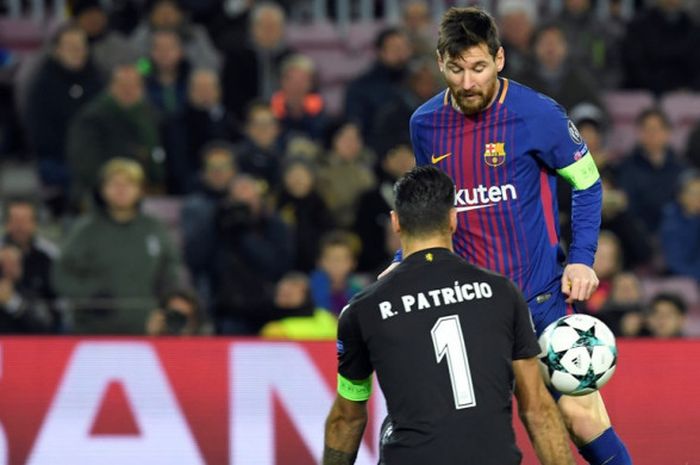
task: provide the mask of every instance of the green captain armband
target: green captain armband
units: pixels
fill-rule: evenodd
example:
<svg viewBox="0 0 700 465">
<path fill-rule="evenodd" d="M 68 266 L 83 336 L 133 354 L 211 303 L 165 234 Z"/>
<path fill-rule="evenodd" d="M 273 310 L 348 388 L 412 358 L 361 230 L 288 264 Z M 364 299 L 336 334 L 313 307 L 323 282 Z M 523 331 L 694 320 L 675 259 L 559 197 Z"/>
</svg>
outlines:
<svg viewBox="0 0 700 465">
<path fill-rule="evenodd" d="M 564 168 L 557 170 L 557 173 L 565 179 L 576 190 L 583 190 L 592 186 L 600 177 L 596 165 L 590 152 L 587 152 L 584 156 L 572 164 Z"/>
<path fill-rule="evenodd" d="M 367 378 L 363 380 L 349 380 L 338 373 L 338 378 L 337 391 L 340 396 L 348 400 L 357 402 L 361 401 L 365 401 L 369 399 L 372 391 L 372 377 L 371 375 Z"/>
</svg>

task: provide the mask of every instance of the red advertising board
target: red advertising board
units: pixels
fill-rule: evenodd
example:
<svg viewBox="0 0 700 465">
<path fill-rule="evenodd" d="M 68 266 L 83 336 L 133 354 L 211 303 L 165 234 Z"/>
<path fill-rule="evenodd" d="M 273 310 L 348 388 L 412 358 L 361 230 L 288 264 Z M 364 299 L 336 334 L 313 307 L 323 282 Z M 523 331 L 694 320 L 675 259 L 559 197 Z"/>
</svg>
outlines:
<svg viewBox="0 0 700 465">
<path fill-rule="evenodd" d="M 0 465 L 115 465 L 119 464 L 180 465 L 307 465 L 319 462 L 323 446 L 323 423 L 334 395 L 335 371 L 335 348 L 333 343 L 266 342 L 253 339 L 26 338 L 0 338 Z M 619 369 L 603 393 L 619 434 L 625 439 L 636 465 L 700 465 L 700 341 L 621 341 Z M 361 465 L 377 464 L 376 433 L 385 413 L 382 397 L 377 393 L 370 404 L 370 422 L 357 462 Z M 514 421 L 526 464 L 537 464 L 518 420 Z"/>
</svg>

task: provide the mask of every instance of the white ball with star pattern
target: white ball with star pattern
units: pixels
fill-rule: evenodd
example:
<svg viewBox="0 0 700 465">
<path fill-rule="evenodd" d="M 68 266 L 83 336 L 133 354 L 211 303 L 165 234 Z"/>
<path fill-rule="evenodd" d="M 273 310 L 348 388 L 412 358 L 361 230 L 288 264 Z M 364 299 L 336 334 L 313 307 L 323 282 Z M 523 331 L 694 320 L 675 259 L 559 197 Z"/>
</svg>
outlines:
<svg viewBox="0 0 700 465">
<path fill-rule="evenodd" d="M 550 324 L 539 338 L 541 351 L 539 359 L 542 373 L 547 384 L 561 393 L 574 396 L 588 394 L 599 389 L 609 381 L 615 370 L 617 362 L 617 351 L 614 334 L 600 319 L 584 314 L 574 314 L 565 316 Z"/>
</svg>

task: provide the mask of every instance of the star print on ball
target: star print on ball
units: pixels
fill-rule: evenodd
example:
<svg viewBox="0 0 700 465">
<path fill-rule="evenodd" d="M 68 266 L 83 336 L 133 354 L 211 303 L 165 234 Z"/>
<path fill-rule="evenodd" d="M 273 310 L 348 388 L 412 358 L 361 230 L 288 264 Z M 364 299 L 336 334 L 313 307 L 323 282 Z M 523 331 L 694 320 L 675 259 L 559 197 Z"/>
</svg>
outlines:
<svg viewBox="0 0 700 465">
<path fill-rule="evenodd" d="M 538 339 L 542 351 L 539 358 L 541 370 L 548 385 L 561 393 L 574 396 L 588 394 L 599 389 L 609 381 L 615 370 L 617 362 L 617 350 L 613 333 L 603 322 L 591 316 L 582 314 L 573 314 L 561 318 L 549 325 Z"/>
</svg>

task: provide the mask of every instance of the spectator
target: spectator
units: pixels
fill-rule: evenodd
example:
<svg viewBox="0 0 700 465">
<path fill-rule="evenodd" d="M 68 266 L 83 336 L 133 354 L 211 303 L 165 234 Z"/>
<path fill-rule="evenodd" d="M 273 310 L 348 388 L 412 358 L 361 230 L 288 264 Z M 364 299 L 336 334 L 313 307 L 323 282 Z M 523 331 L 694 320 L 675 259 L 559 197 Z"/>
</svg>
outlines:
<svg viewBox="0 0 700 465">
<path fill-rule="evenodd" d="M 687 305 L 683 299 L 678 295 L 665 293 L 659 293 L 652 299 L 646 319 L 646 327 L 652 337 L 659 339 L 666 339 L 682 337 L 687 313 Z"/>
<path fill-rule="evenodd" d="M 188 165 L 190 174 L 199 170 L 199 155 L 203 147 L 212 140 L 221 140 L 232 141 L 237 138 L 237 128 L 233 117 L 223 105 L 222 100 L 221 86 L 218 75 L 214 71 L 206 69 L 197 69 L 190 74 L 188 90 L 188 99 L 185 116 L 188 139 Z"/>
<path fill-rule="evenodd" d="M 441 83 L 436 72 L 435 57 L 423 57 L 411 63 L 406 81 L 399 90 L 399 98 L 386 103 L 379 108 L 373 118 L 372 135 L 370 141 L 372 149 L 377 153 L 382 154 L 400 144 L 410 144 L 409 120 L 414 111 L 422 104 L 431 98 L 439 91 Z"/>
<path fill-rule="evenodd" d="M 227 201 L 219 211 L 217 222 L 219 234 L 218 242 L 220 249 L 217 253 L 218 274 L 215 288 L 217 331 L 223 334 L 257 334 L 261 328 L 271 317 L 269 310 L 275 283 L 290 269 L 293 259 L 292 237 L 287 227 L 278 216 L 265 211 L 263 193 L 260 183 L 250 176 L 240 175 L 233 179 Z"/>
<path fill-rule="evenodd" d="M 141 56 L 148 56 L 152 41 L 152 35 L 155 31 L 166 29 L 176 31 L 183 43 L 184 55 L 191 64 L 196 67 L 205 67 L 218 69 L 220 65 L 220 58 L 209 37 L 205 27 L 190 23 L 176 0 L 153 0 L 150 6 L 147 17 L 133 32 L 130 40 L 132 45 Z"/>
<path fill-rule="evenodd" d="M 251 104 L 247 114 L 243 141 L 236 145 L 236 151 L 241 171 L 266 181 L 269 187 L 273 189 L 279 184 L 279 172 L 282 156 L 281 146 L 279 137 L 280 133 L 280 127 L 269 105 L 259 102 Z"/>
<path fill-rule="evenodd" d="M 602 108 L 593 78 L 586 69 L 580 67 L 571 61 L 567 40 L 564 32 L 561 27 L 551 22 L 539 28 L 534 37 L 534 59 L 520 75 L 511 75 L 511 77 L 559 102 L 565 109 L 570 110 L 577 105 L 585 102 L 595 104 L 598 108 Z"/>
<path fill-rule="evenodd" d="M 292 158 L 286 164 L 283 176 L 282 189 L 277 202 L 277 210 L 282 218 L 294 235 L 295 239 L 296 260 L 294 268 L 307 273 L 313 269 L 318 253 L 318 245 L 322 236 L 334 227 L 330 212 L 325 203 L 316 190 L 316 169 L 309 161 L 299 158 Z"/>
<path fill-rule="evenodd" d="M 284 41 L 285 29 L 285 12 L 278 4 L 263 2 L 257 4 L 251 14 L 251 22 L 249 43 L 240 48 L 229 50 L 226 57 L 222 80 L 224 84 L 224 100 L 227 107 L 232 112 L 240 119 L 244 118 L 246 109 L 251 102 L 257 99 L 269 100 L 274 92 L 279 86 L 280 67 L 283 60 L 293 53 L 286 45 Z"/>
<path fill-rule="evenodd" d="M 507 76 L 517 76 L 522 74 L 532 59 L 532 39 L 536 24 L 537 16 L 537 6 L 534 0 L 503 0 L 498 3 L 497 12 L 502 43 L 507 59 L 503 73 Z"/>
<path fill-rule="evenodd" d="M 623 253 L 621 247 L 620 241 L 613 233 L 603 230 L 599 236 L 598 243 L 593 268 L 599 280 L 599 285 L 585 305 L 587 313 L 595 314 L 601 309 L 608 299 L 611 291 L 613 280 L 622 269 L 623 263 Z"/>
<path fill-rule="evenodd" d="M 292 272 L 284 276 L 276 286 L 274 301 L 274 315 L 277 320 L 268 323 L 263 327 L 260 334 L 264 337 L 278 339 L 329 340 L 335 340 L 337 329 L 337 318 L 326 309 L 315 307 L 311 297 L 309 279 L 304 273 Z"/>
<path fill-rule="evenodd" d="M 684 12 L 681 0 L 656 0 L 655 5 L 637 14 L 628 27 L 626 36 L 622 44 L 625 87 L 632 89 L 647 89 L 657 94 L 682 89 L 697 88 L 700 77 L 700 62 L 697 45 L 700 41 L 700 31 L 688 14 Z"/>
<path fill-rule="evenodd" d="M 393 208 L 393 188 L 396 181 L 415 165 L 415 157 L 409 145 L 398 145 L 387 152 L 380 164 L 381 168 L 379 178 L 379 182 L 375 188 L 367 191 L 360 197 L 357 217 L 353 229 L 359 236 L 362 246 L 358 269 L 363 272 L 375 272 L 378 268 L 386 266 L 393 253 L 389 255 L 383 242 L 377 239 L 386 235 L 390 219 L 389 213 Z"/>
<path fill-rule="evenodd" d="M 623 264 L 625 269 L 630 269 L 649 264 L 652 258 L 652 239 L 645 225 L 629 211 L 627 193 L 615 186 L 610 175 L 603 175 L 602 180 L 603 193 L 602 216 L 601 228 L 612 232 L 620 239 L 624 260 Z"/>
<path fill-rule="evenodd" d="M 405 72 L 412 54 L 411 45 L 405 32 L 395 28 L 388 28 L 379 33 L 375 42 L 376 60 L 369 70 L 351 82 L 346 89 L 345 102 L 345 111 L 347 118 L 359 125 L 365 139 L 371 136 L 371 123 L 379 108 L 399 98 L 399 88 L 405 76 Z"/>
<path fill-rule="evenodd" d="M 55 35 L 52 44 L 52 52 L 41 65 L 28 91 L 27 114 L 26 118 L 28 134 L 37 155 L 39 174 L 43 185 L 48 189 L 53 212 L 59 214 L 65 209 L 67 192 L 70 184 L 71 172 L 66 163 L 66 140 L 69 120 L 88 102 L 100 92 L 102 84 L 97 70 L 89 59 L 87 39 L 85 33 L 75 26 L 70 25 L 62 28 Z"/>
<path fill-rule="evenodd" d="M 662 248 L 666 265 L 673 274 L 688 276 L 693 278 L 700 283 L 700 173 L 696 171 L 689 171 L 680 178 L 680 187 L 676 201 L 669 204 L 664 209 L 662 222 L 660 227 Z"/>
<path fill-rule="evenodd" d="M 280 89 L 271 96 L 271 107 L 275 116 L 281 125 L 283 137 L 285 141 L 290 135 L 299 134 L 317 140 L 323 136 L 327 121 L 324 110 L 324 101 L 320 94 L 313 92 L 315 67 L 311 59 L 303 55 L 291 55 L 282 62 L 281 66 Z"/>
<path fill-rule="evenodd" d="M 319 191 L 332 213 L 335 223 L 342 228 L 348 228 L 352 226 L 355 220 L 359 198 L 364 192 L 374 187 L 376 182 L 372 167 L 374 163 L 374 154 L 364 146 L 363 138 L 357 125 L 347 121 L 340 121 L 330 128 L 330 140 L 326 145 L 331 149 L 321 166 L 319 180 Z"/>
<path fill-rule="evenodd" d="M 5 236 L 0 241 L 0 303 L 0 332 L 39 332 L 60 330 L 61 317 L 54 290 L 50 279 L 53 263 L 57 256 L 58 250 L 55 245 L 37 234 L 37 214 L 35 206 L 29 201 L 14 198 L 6 203 L 4 215 Z"/>
<path fill-rule="evenodd" d="M 664 205 L 673 199 L 677 180 L 683 169 L 682 164 L 676 159 L 676 155 L 669 144 L 671 127 L 668 117 L 659 109 L 652 108 L 642 112 L 637 119 L 638 137 L 638 145 L 618 168 L 617 179 L 620 186 L 627 194 L 630 212 L 635 216 L 641 219 L 648 230 L 653 233 L 657 232 L 660 222 Z"/>
<path fill-rule="evenodd" d="M 417 57 L 430 58 L 434 61 L 435 57 L 435 45 L 437 34 L 436 26 L 431 17 L 430 6 L 425 0 L 410 0 L 403 4 L 402 25 L 410 41 L 412 49 Z"/>
<path fill-rule="evenodd" d="M 618 51 L 620 46 L 619 42 L 621 38 L 619 32 L 615 35 L 615 27 L 600 19 L 594 10 L 591 0 L 565 0 L 563 10 L 557 19 L 566 35 L 570 50 L 571 58 L 574 63 L 590 72 L 597 78 L 599 83 L 609 87 L 614 87 L 619 84 L 621 77 L 621 65 Z"/>
<path fill-rule="evenodd" d="M 231 50 L 239 49 L 245 46 L 250 34 L 250 26 L 251 12 L 255 2 L 254 0 L 240 0 L 238 1 L 215 2 L 217 8 L 206 23 L 209 32 L 217 48 L 225 53 Z"/>
<path fill-rule="evenodd" d="M 204 308 L 211 312 L 212 295 L 216 271 L 217 236 L 216 219 L 218 209 L 227 194 L 227 189 L 237 172 L 233 148 L 226 141 L 212 141 L 202 149 L 202 167 L 200 179 L 192 193 L 185 198 L 181 214 L 181 220 L 184 245 L 184 257 L 196 289 L 203 302 Z"/>
<path fill-rule="evenodd" d="M 607 128 L 609 125 L 603 110 L 595 105 L 587 103 L 583 103 L 573 108 L 570 113 L 570 118 L 574 122 L 594 159 L 597 167 L 600 172 L 606 172 L 611 169 L 612 157 L 607 147 L 608 132 Z"/>
<path fill-rule="evenodd" d="M 201 331 L 202 321 L 198 298 L 194 292 L 186 290 L 178 290 L 170 292 L 162 299 L 158 308 L 152 311 L 146 325 L 146 334 L 153 336 L 190 336 L 200 334 Z"/>
<path fill-rule="evenodd" d="M 146 69 L 146 92 L 150 103 L 159 113 L 159 126 L 161 139 L 166 153 L 167 187 L 168 193 L 179 195 L 185 192 L 191 177 L 191 164 L 188 158 L 188 130 L 185 113 L 190 66 L 189 62 L 183 57 L 183 50 L 179 36 L 171 30 L 156 30 L 151 34 L 152 41 L 150 53 L 150 60 Z"/>
<path fill-rule="evenodd" d="M 365 283 L 357 276 L 353 274 L 356 267 L 360 247 L 359 240 L 352 234 L 342 231 L 333 231 L 324 236 L 321 242 L 317 268 L 311 275 L 311 287 L 313 302 L 319 307 L 330 310 L 333 314 L 338 315 L 353 296 L 363 288 Z"/>
<path fill-rule="evenodd" d="M 638 279 L 634 274 L 624 272 L 616 275 L 612 282 L 612 286 L 608 300 L 602 308 L 596 315 L 600 319 L 607 324 L 616 336 L 629 337 L 636 337 L 644 334 L 644 309 L 642 299 L 642 294 L 641 285 Z"/>
<path fill-rule="evenodd" d="M 72 6 L 72 12 L 76 26 L 83 30 L 87 36 L 90 46 L 91 55 L 102 76 L 107 79 L 117 65 L 135 61 L 139 56 L 124 35 L 110 28 L 107 12 L 99 0 L 75 0 Z"/>
<path fill-rule="evenodd" d="M 101 193 L 105 207 L 83 217 L 70 231 L 52 276 L 60 295 L 73 299 L 75 308 L 73 329 L 77 333 L 143 334 L 150 310 L 155 309 L 158 295 L 179 284 L 179 256 L 166 229 L 158 220 L 141 212 L 139 206 L 142 197 L 145 178 L 143 170 L 137 162 L 127 159 L 112 159 L 101 170 Z"/>
<path fill-rule="evenodd" d="M 146 172 L 146 189 L 151 192 L 162 191 L 164 176 L 164 151 L 160 146 L 155 113 L 144 99 L 144 90 L 142 78 L 134 66 L 127 65 L 115 68 L 108 90 L 105 93 L 96 97 L 79 112 L 70 123 L 67 141 L 67 156 L 72 178 L 71 183 L 71 198 L 74 208 L 84 206 L 91 192 L 98 187 L 98 174 L 101 166 L 110 159 L 118 156 L 132 158 L 138 161 Z"/>
</svg>

